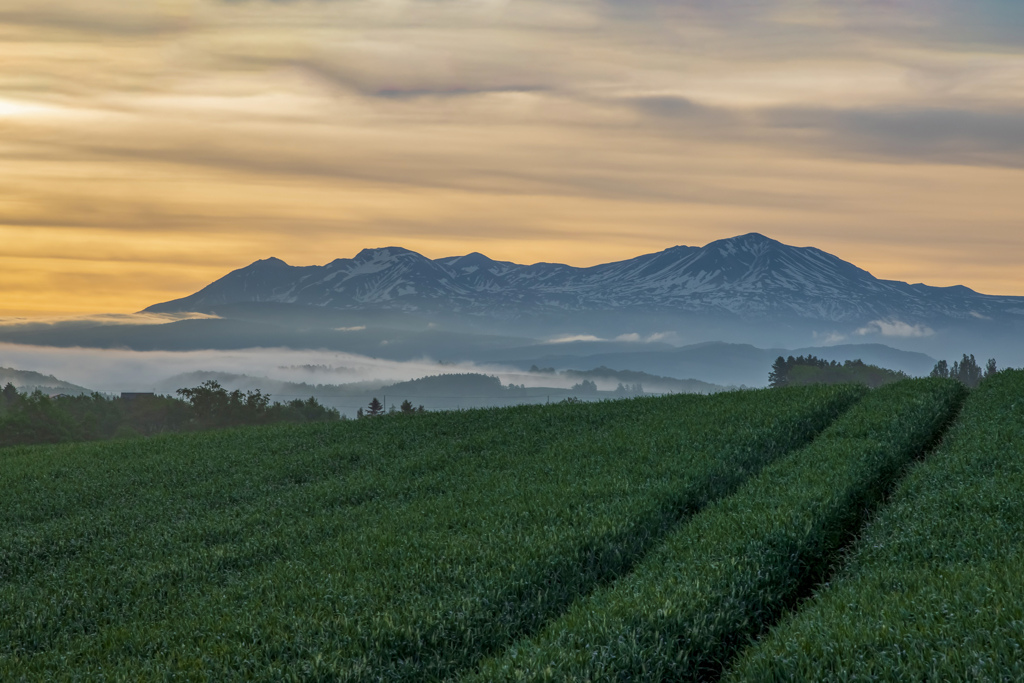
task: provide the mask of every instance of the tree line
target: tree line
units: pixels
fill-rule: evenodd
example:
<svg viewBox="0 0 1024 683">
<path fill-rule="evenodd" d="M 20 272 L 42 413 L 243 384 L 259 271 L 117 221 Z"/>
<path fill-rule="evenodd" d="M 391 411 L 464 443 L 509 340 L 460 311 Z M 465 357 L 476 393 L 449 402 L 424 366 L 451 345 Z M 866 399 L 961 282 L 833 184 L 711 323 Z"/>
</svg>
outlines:
<svg viewBox="0 0 1024 683">
<path fill-rule="evenodd" d="M 212 379 L 196 387 L 180 389 L 176 392 L 180 398 L 145 394 L 111 398 L 99 394 L 51 397 L 41 392 L 21 393 L 9 382 L 0 393 L 0 447 L 6 446 L 122 438 L 250 425 L 331 421 L 342 419 L 338 411 L 319 404 L 313 396 L 304 401 L 297 399 L 286 403 L 270 402 L 270 396 L 258 391 L 228 391 Z"/>
<path fill-rule="evenodd" d="M 909 377 L 905 373 L 867 364 L 859 359 L 842 362 L 823 360 L 812 355 L 802 356 L 796 357 L 790 356 L 786 358 L 779 356 L 774 363 L 769 374 L 769 383 L 771 387 L 794 386 L 812 384 L 820 384 L 861 383 L 873 388 Z"/>
<path fill-rule="evenodd" d="M 832 384 L 854 382 L 875 387 L 909 377 L 905 373 L 867 364 L 861 360 L 829 361 L 810 355 L 786 358 L 779 356 L 774 363 L 769 374 L 770 387 L 778 387 L 819 383 Z M 983 370 L 972 355 L 964 354 L 960 361 L 954 361 L 951 367 L 945 360 L 938 361 L 929 376 L 956 379 L 968 387 L 976 387 L 984 379 L 998 372 L 996 360 L 990 358 Z"/>
<path fill-rule="evenodd" d="M 984 370 L 978 365 L 973 354 L 969 355 L 963 354 L 961 361 L 954 361 L 951 368 L 945 359 L 938 361 L 929 376 L 956 379 L 967 386 L 972 388 L 978 386 L 982 380 L 997 373 L 997 361 L 993 358 L 988 360 Z"/>
</svg>

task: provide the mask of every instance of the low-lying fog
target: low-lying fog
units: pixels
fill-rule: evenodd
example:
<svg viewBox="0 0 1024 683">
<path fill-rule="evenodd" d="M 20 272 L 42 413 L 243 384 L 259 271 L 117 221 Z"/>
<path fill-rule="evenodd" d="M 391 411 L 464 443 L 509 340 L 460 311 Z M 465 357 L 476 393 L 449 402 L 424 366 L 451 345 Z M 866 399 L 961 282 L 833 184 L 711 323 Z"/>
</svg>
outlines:
<svg viewBox="0 0 1024 683">
<path fill-rule="evenodd" d="M 377 382 L 383 385 L 440 374 L 478 373 L 500 377 L 501 383 L 569 389 L 577 380 L 547 373 L 531 373 L 508 367 L 475 364 L 470 362 L 442 364 L 426 358 L 413 361 L 393 361 L 331 351 L 296 350 L 284 348 L 257 348 L 225 351 L 213 350 L 178 352 L 43 347 L 0 343 L 0 367 L 40 372 L 97 391 L 108 393 L 153 391 L 168 379 L 180 374 L 203 371 L 242 374 L 279 381 L 315 384 L 344 384 L 360 382 Z M 615 382 L 603 387 L 599 381 L 599 389 L 615 389 Z"/>
</svg>

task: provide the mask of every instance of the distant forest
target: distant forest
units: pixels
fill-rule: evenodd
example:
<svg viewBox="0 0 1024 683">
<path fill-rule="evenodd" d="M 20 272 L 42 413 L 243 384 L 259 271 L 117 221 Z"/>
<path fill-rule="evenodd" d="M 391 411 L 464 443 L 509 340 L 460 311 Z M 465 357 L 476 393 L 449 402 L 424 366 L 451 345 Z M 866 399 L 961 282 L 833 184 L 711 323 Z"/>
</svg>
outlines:
<svg viewBox="0 0 1024 683">
<path fill-rule="evenodd" d="M 909 377 L 906 373 L 866 364 L 861 360 L 829 361 L 811 355 L 785 358 L 779 355 L 768 374 L 770 387 L 794 386 L 812 384 L 861 383 L 873 388 Z M 973 355 L 964 354 L 961 361 L 955 361 L 951 368 L 945 359 L 938 362 L 929 376 L 952 378 L 971 388 L 978 386 L 981 380 L 997 373 L 996 359 L 989 359 L 984 370 L 978 365 Z"/>
<path fill-rule="evenodd" d="M 978 365 L 973 354 L 969 355 L 964 354 L 961 361 L 954 361 L 951 367 L 945 360 L 939 360 L 930 374 L 933 377 L 946 377 L 956 379 L 967 386 L 972 388 L 978 386 L 982 380 L 997 373 L 997 364 L 995 359 L 989 359 L 984 370 Z"/>
<path fill-rule="evenodd" d="M 207 381 L 197 387 L 178 389 L 179 398 L 147 394 L 135 394 L 117 398 L 107 398 L 100 394 L 51 397 L 40 391 L 21 393 L 9 382 L 0 393 L 0 447 L 6 446 L 110 439 L 241 426 L 289 422 L 296 423 L 341 420 L 338 410 L 322 406 L 315 398 L 271 403 L 270 397 L 258 391 L 227 391 L 215 381 Z"/>
<path fill-rule="evenodd" d="M 864 384 L 873 388 L 909 377 L 905 373 L 867 364 L 860 360 L 848 360 L 842 363 L 821 359 L 809 354 L 809 356 L 790 357 L 786 358 L 779 356 L 773 365 L 769 377 L 770 387 L 794 386 L 814 384 L 831 384 L 854 383 Z"/>
</svg>

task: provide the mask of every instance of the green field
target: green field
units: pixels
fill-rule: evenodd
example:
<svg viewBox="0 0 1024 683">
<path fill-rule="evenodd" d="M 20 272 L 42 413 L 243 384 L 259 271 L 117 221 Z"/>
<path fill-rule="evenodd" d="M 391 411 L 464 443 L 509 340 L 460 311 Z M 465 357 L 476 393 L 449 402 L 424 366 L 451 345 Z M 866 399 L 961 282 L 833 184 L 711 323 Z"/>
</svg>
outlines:
<svg viewBox="0 0 1024 683">
<path fill-rule="evenodd" d="M 1024 592 L 1017 586 L 1024 513 L 1024 373 L 1011 371 L 991 377 L 970 394 L 952 379 L 907 380 L 872 391 L 852 386 L 819 386 L 376 418 L 352 422 L 263 427 L 100 443 L 0 449 L 0 680 L 262 680 L 383 681 L 408 680 L 758 680 L 1017 679 L 1024 637 Z"/>
<path fill-rule="evenodd" d="M 485 663 L 475 681 L 513 680 L 713 680 L 730 657 L 801 596 L 801 590 L 821 580 L 842 543 L 910 461 L 929 447 L 958 409 L 964 390 L 954 381 L 911 380 L 876 390 L 834 423 L 809 446 L 771 464 L 732 495 L 706 509 L 676 531 L 626 578 L 577 602 L 565 616 L 553 622 L 534 640 L 516 644 L 503 658 Z"/>
<path fill-rule="evenodd" d="M 725 679 L 731 681 L 828 681 L 925 680 L 1024 681 L 1024 371 L 1005 371 L 986 380 L 972 394 L 943 446 L 912 470 L 854 548 L 846 567 L 804 607 L 780 624 L 764 641 L 749 650 Z"/>
<path fill-rule="evenodd" d="M 289 427 L 270 427 L 109 443 L 0 450 L 0 514 L 6 522 L 0 534 L 0 678 L 162 679 L 167 671 L 190 680 L 256 679 L 411 680 L 452 675 L 537 629 L 595 587 L 624 574 L 684 518 L 730 492 L 761 467 L 808 441 L 863 395 L 863 389 L 815 387 L 544 407 L 536 406 Z"/>
</svg>

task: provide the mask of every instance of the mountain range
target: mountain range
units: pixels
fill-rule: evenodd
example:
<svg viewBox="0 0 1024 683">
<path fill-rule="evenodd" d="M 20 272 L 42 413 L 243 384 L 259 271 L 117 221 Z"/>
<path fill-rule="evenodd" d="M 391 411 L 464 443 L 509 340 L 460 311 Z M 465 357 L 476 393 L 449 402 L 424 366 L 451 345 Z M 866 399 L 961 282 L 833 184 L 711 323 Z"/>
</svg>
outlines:
<svg viewBox="0 0 1024 683">
<path fill-rule="evenodd" d="M 331 362 L 371 368 L 380 360 L 443 368 L 468 362 L 479 368 L 589 370 L 597 366 L 728 386 L 763 385 L 776 355 L 809 353 L 835 361 L 856 359 L 914 375 L 927 374 L 938 358 L 954 362 L 967 352 L 981 362 L 996 357 L 999 367 L 1024 366 L 1024 297 L 983 295 L 961 286 L 943 288 L 876 278 L 867 271 L 814 247 L 792 247 L 754 232 L 699 247 L 679 246 L 631 259 L 585 268 L 549 263 L 523 265 L 490 259 L 478 253 L 432 260 L 400 247 L 369 249 L 322 266 L 295 267 L 273 257 L 229 273 L 188 297 L 149 306 L 145 315 L 123 320 L 12 321 L 0 323 L 0 342 L 31 346 L 143 351 L 227 351 L 240 349 L 303 350 L 352 354 L 352 359 Z"/>
<path fill-rule="evenodd" d="M 792 247 L 754 232 L 699 247 L 680 246 L 626 260 L 584 268 L 552 263 L 525 265 L 493 260 L 478 253 L 432 260 L 400 246 L 362 250 L 352 259 L 337 259 L 323 266 L 293 267 L 276 258 L 263 259 L 226 275 L 191 296 L 151 306 L 147 312 L 216 312 L 229 304 L 274 303 L 352 311 L 446 312 L 466 316 L 511 320 L 539 318 L 586 312 L 634 312 L 731 315 L 751 320 L 778 318 L 864 325 L 877 321 L 915 326 L 941 319 L 967 321 L 1009 316 L 1024 320 L 1024 297 L 985 296 L 962 286 L 940 287 L 877 279 L 865 270 L 814 247 Z"/>
</svg>

